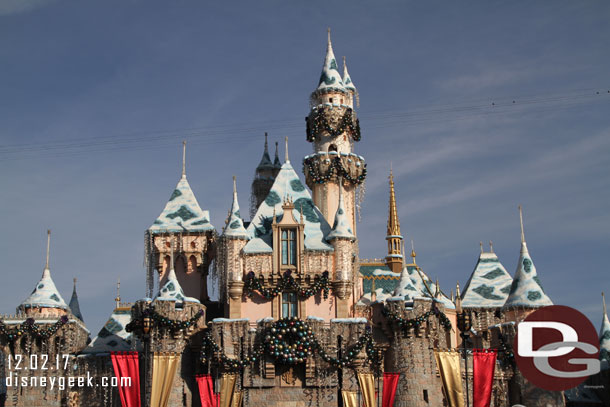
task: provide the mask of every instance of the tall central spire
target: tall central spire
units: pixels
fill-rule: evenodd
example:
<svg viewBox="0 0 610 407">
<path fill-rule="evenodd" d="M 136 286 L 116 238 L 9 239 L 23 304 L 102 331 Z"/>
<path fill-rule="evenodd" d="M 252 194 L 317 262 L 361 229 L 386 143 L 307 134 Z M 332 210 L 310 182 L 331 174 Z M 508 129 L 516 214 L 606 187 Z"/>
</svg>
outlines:
<svg viewBox="0 0 610 407">
<path fill-rule="evenodd" d="M 389 213 L 387 227 L 387 236 L 395 236 L 400 235 L 400 225 L 398 217 L 395 193 L 395 188 L 392 169 L 391 168 L 389 178 L 390 190 L 389 209 Z"/>
<path fill-rule="evenodd" d="M 186 140 L 183 140 L 183 148 L 182 167 L 182 176 L 185 177 L 186 175 Z"/>
<path fill-rule="evenodd" d="M 392 169 L 390 169 L 389 183 L 390 185 L 389 211 L 387 227 L 387 234 L 386 239 L 388 243 L 388 254 L 386 258 L 386 263 L 392 272 L 399 273 L 402 271 L 403 262 L 402 247 L 403 236 L 401 235 L 396 202 L 394 182 Z"/>
</svg>

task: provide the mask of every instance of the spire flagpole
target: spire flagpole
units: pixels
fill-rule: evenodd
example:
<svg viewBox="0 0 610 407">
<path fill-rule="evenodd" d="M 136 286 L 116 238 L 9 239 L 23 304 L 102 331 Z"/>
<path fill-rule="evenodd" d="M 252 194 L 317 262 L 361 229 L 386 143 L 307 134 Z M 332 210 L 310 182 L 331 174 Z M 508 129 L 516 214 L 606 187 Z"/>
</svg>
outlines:
<svg viewBox="0 0 610 407">
<path fill-rule="evenodd" d="M 51 229 L 47 230 L 47 239 L 46 258 L 45 269 L 49 269 L 49 265 L 50 249 L 50 241 Z"/>
<path fill-rule="evenodd" d="M 185 171 L 186 166 L 185 161 L 186 163 L 186 140 L 183 140 L 183 147 L 182 166 L 182 176 L 184 177 L 186 174 L 186 169 Z"/>
<path fill-rule="evenodd" d="M 523 221 L 522 206 L 520 205 L 518 206 L 520 218 L 521 237 L 521 242 L 523 243 L 525 242 L 524 231 Z"/>
</svg>

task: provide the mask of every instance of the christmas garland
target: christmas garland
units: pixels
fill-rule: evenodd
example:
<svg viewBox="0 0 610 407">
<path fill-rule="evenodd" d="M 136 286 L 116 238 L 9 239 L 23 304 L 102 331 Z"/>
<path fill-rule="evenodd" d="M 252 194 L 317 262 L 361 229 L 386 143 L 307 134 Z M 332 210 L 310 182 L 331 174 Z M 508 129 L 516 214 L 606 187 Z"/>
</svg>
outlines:
<svg viewBox="0 0 610 407">
<path fill-rule="evenodd" d="M 58 321 L 53 324 L 45 328 L 40 328 L 40 327 L 33 318 L 28 318 L 15 329 L 8 329 L 3 321 L 0 321 L 0 336 L 5 336 L 9 341 L 13 341 L 19 338 L 26 333 L 30 333 L 37 338 L 46 339 L 51 337 L 64 325 L 68 322 L 68 317 L 64 315 L 65 316 L 60 317 Z"/>
<path fill-rule="evenodd" d="M 253 271 L 247 274 L 244 284 L 244 290 L 247 297 L 252 298 L 255 290 L 266 299 L 272 299 L 276 297 L 281 293 L 285 291 L 294 291 L 300 298 L 305 299 L 309 298 L 323 291 L 323 298 L 327 299 L 329 295 L 330 285 L 329 275 L 328 271 L 323 272 L 321 276 L 316 274 L 312 285 L 308 288 L 304 287 L 292 276 L 290 271 L 286 271 L 283 275 L 279 277 L 278 283 L 275 287 L 269 288 L 264 288 L 264 278 L 262 275 L 257 278 Z"/>
<path fill-rule="evenodd" d="M 435 306 L 433 305 L 432 309 L 417 317 L 410 319 L 406 319 L 384 307 L 382 313 L 389 321 L 397 324 L 404 332 L 406 335 L 410 328 L 417 328 L 432 315 L 437 316 L 442 326 L 447 330 L 452 329 L 452 324 L 448 317 Z"/>
<path fill-rule="evenodd" d="M 316 109 L 310 116 L 306 118 L 306 127 L 307 141 L 311 142 L 315 140 L 316 136 L 320 134 L 324 131 L 328 132 L 329 136 L 332 138 L 336 137 L 347 131 L 349 131 L 354 141 L 361 141 L 361 133 L 358 119 L 353 117 L 353 111 L 351 108 L 347 108 L 345 113 L 339 121 L 337 128 L 333 129 L 327 119 L 326 110 L 330 108 L 325 107 Z"/>
<path fill-rule="evenodd" d="M 504 363 L 508 365 L 512 365 L 514 361 L 514 354 L 512 348 L 507 345 L 504 338 L 502 333 L 500 331 L 499 333 L 500 349 L 498 353 L 502 353 L 503 355 L 503 359 Z"/>
<path fill-rule="evenodd" d="M 239 370 L 250 364 L 262 359 L 264 355 L 271 357 L 277 363 L 290 365 L 303 364 L 308 358 L 318 354 L 324 361 L 337 368 L 342 368 L 353 365 L 355 359 L 364 348 L 367 359 L 374 364 L 378 364 L 380 360 L 375 349 L 370 326 L 358 339 L 354 345 L 347 349 L 342 357 L 335 357 L 326 352 L 322 347 L 309 324 L 305 321 L 293 317 L 278 320 L 261 331 L 259 338 L 261 342 L 255 350 L 239 360 L 230 358 L 221 352 L 220 346 L 213 340 L 210 331 L 206 332 L 203 339 L 200 361 L 205 364 L 211 355 L 216 354 L 216 362 L 228 370 Z"/>
<path fill-rule="evenodd" d="M 160 314 L 153 307 L 143 310 L 141 317 L 132 321 L 126 325 L 126 331 L 131 332 L 137 329 L 141 329 L 144 325 L 144 318 L 150 318 L 151 322 L 151 328 L 153 324 L 160 326 L 169 328 L 173 331 L 184 330 L 195 324 L 204 314 L 204 310 L 199 310 L 196 314 L 187 320 L 172 320 Z"/>
<path fill-rule="evenodd" d="M 349 173 L 348 170 L 344 168 L 340 157 L 333 157 L 326 174 L 321 174 L 316 163 L 316 157 L 310 157 L 303 160 L 303 172 L 309 176 L 313 181 L 315 183 L 322 184 L 327 182 L 331 179 L 333 175 L 340 177 L 349 182 L 356 185 L 362 184 L 366 177 L 367 173 L 366 162 L 364 165 L 361 174 L 353 178 Z"/>
</svg>

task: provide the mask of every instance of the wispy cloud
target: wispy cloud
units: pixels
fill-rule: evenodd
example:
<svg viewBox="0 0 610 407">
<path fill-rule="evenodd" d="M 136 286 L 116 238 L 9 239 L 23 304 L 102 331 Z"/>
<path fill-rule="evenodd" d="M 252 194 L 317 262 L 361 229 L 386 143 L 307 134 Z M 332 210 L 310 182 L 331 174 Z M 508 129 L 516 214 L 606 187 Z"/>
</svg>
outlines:
<svg viewBox="0 0 610 407">
<path fill-rule="evenodd" d="M 2 0 L 0 3 L 0 16 L 5 15 L 9 15 L 23 13 L 30 11 L 34 9 L 46 6 L 56 1 L 57 0 Z"/>
</svg>

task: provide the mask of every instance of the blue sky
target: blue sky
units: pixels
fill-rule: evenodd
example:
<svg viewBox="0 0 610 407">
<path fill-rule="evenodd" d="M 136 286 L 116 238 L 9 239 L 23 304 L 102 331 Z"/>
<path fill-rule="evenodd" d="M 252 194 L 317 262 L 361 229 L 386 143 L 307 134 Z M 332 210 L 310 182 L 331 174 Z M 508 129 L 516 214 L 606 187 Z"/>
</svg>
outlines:
<svg viewBox="0 0 610 407">
<path fill-rule="evenodd" d="M 241 207 L 247 208 L 252 175 L 262 153 L 263 132 L 268 131 L 272 141 L 290 138 L 290 154 L 296 169 L 311 147 L 306 141 L 304 117 L 308 114 L 308 96 L 317 84 L 325 52 L 326 28 L 331 26 L 335 55 L 347 57 L 350 74 L 361 95 L 359 113 L 363 135 L 355 150 L 368 161 L 367 195 L 358 227 L 361 257 L 384 257 L 389 166 L 393 162 L 402 232 L 415 242 L 418 264 L 449 293 L 459 279 L 463 286 L 477 261 L 480 241 L 492 240 L 502 263 L 513 275 L 519 252 L 518 204 L 523 204 L 527 243 L 545 289 L 555 303 L 572 306 L 586 313 L 597 327 L 601 319 L 601 290 L 610 291 L 608 280 L 610 177 L 610 26 L 608 1 L 456 2 L 272 1 L 214 3 L 143 1 L 72 2 L 59 0 L 4 0 L 0 5 L 0 171 L 2 230 L 0 237 L 3 282 L 0 312 L 9 313 L 31 292 L 43 269 L 46 228 L 53 229 L 51 269 L 56 283 L 67 302 L 76 276 L 82 311 L 90 330 L 97 332 L 112 310 L 116 279 L 121 276 L 123 300 L 136 300 L 144 295 L 143 234 L 163 208 L 181 174 L 181 139 L 188 140 L 188 179 L 202 207 L 210 210 L 214 226 L 222 228 L 231 199 L 232 175 L 237 175 Z"/>
</svg>

